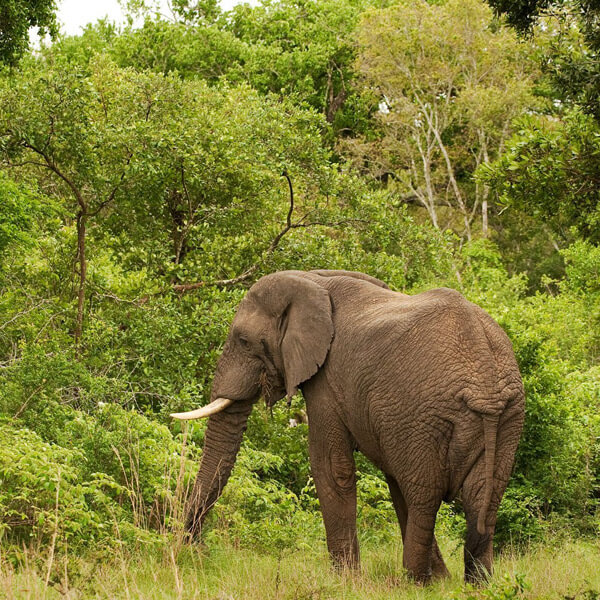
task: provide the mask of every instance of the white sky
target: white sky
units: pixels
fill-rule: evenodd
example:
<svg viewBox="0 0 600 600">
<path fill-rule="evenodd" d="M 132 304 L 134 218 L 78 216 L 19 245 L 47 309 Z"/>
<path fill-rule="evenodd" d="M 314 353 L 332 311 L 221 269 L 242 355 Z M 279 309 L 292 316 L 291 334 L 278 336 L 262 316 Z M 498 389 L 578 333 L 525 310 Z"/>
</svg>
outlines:
<svg viewBox="0 0 600 600">
<path fill-rule="evenodd" d="M 107 17 L 112 21 L 119 23 L 125 22 L 125 18 L 122 10 L 119 4 L 118 0 L 58 0 L 58 19 L 61 24 L 61 30 L 70 35 L 78 34 L 87 23 L 94 22 L 102 18 Z M 220 0 L 221 7 L 225 10 L 229 9 L 234 5 L 240 3 L 241 0 Z M 160 0 L 161 11 L 166 15 L 170 15 L 169 5 L 168 0 Z M 249 4 L 256 4 L 256 1 L 250 1 Z"/>
</svg>

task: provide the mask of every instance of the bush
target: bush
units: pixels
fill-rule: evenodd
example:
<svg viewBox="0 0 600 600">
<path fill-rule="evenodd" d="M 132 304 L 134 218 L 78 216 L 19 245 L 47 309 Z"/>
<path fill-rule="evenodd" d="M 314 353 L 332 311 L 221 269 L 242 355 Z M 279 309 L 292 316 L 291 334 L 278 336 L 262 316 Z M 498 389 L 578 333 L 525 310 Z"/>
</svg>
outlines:
<svg viewBox="0 0 600 600">
<path fill-rule="evenodd" d="M 123 510 L 113 499 L 126 491 L 110 476 L 98 472 L 87 479 L 81 469 L 85 464 L 85 455 L 79 449 L 68 449 L 43 441 L 39 435 L 27 429 L 17 427 L 4 421 L 0 426 L 0 535 L 10 542 L 18 544 L 34 541 L 46 547 L 53 540 L 67 541 L 69 545 L 75 547 L 96 542 L 106 543 L 114 537 L 114 526 L 125 520 Z"/>
</svg>

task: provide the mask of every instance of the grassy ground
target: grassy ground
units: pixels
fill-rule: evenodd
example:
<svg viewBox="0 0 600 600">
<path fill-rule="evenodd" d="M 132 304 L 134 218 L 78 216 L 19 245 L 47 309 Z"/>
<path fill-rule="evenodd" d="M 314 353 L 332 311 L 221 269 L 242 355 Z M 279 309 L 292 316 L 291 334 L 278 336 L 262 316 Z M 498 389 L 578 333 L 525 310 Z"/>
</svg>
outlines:
<svg viewBox="0 0 600 600">
<path fill-rule="evenodd" d="M 260 600 L 323 600 L 331 598 L 366 600 L 401 598 L 406 599 L 508 600 L 514 598 L 559 598 L 593 600 L 600 598 L 600 542 L 576 540 L 533 547 L 523 553 L 509 552 L 497 557 L 494 577 L 489 585 L 477 590 L 463 587 L 461 548 L 453 541 L 441 542 L 452 575 L 451 579 L 422 588 L 408 581 L 401 571 L 401 547 L 397 545 L 363 549 L 363 566 L 359 573 L 337 574 L 330 569 L 324 549 L 285 551 L 280 556 L 230 548 L 195 549 L 185 548 L 176 553 L 174 548 L 131 556 L 116 555 L 100 560 L 70 558 L 68 570 L 63 556 L 54 556 L 50 570 L 48 557 L 30 556 L 17 571 L 4 559 L 0 564 L 0 598 L 41 600 L 57 598 L 145 599 Z M 518 581 L 525 581 L 527 588 L 522 593 Z"/>
</svg>

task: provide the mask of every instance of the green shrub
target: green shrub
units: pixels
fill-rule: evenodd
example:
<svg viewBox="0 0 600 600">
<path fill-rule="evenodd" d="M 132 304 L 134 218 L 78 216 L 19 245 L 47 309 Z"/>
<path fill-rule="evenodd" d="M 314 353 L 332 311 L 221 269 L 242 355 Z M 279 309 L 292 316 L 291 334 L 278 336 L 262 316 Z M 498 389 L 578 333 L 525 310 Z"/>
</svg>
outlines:
<svg viewBox="0 0 600 600">
<path fill-rule="evenodd" d="M 506 574 L 499 580 L 486 587 L 477 587 L 470 585 L 466 585 L 460 592 L 453 596 L 453 600 L 517 600 L 527 598 L 527 592 L 531 587 L 526 580 L 524 575 L 518 573 L 513 576 Z"/>
<path fill-rule="evenodd" d="M 536 494 L 535 488 L 528 490 L 526 485 L 513 482 L 507 489 L 501 503 L 498 511 L 496 529 L 494 541 L 495 546 L 500 549 L 512 546 L 523 547 L 531 542 L 540 541 L 544 531 L 541 518 L 541 500 Z"/>
<path fill-rule="evenodd" d="M 2 421 L 0 430 L 0 535 L 12 543 L 28 543 L 32 540 L 46 546 L 54 539 L 64 540 L 75 547 L 100 541 L 104 542 L 114 537 L 114 526 L 124 520 L 123 510 L 112 498 L 126 491 L 108 475 L 97 473 L 88 478 L 84 477 L 82 468 L 85 463 L 85 456 L 80 450 L 64 448 L 44 441 L 32 431 Z"/>
</svg>

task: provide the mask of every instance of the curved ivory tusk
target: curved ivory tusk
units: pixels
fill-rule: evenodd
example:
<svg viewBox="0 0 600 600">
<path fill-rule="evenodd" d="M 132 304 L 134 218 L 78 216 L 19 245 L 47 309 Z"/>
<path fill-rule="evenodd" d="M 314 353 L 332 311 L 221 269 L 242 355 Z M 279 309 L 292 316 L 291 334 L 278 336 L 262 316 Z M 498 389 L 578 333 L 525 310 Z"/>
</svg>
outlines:
<svg viewBox="0 0 600 600">
<path fill-rule="evenodd" d="M 182 420 L 193 420 L 208 417 L 220 412 L 232 404 L 235 401 L 225 398 L 218 398 L 206 406 L 192 411 L 180 413 L 172 413 L 170 416 L 175 419 Z"/>
</svg>

